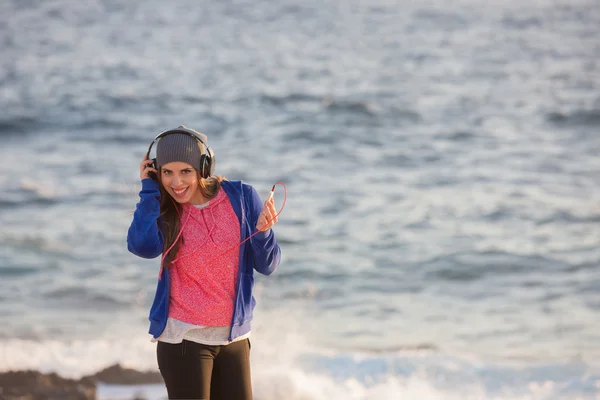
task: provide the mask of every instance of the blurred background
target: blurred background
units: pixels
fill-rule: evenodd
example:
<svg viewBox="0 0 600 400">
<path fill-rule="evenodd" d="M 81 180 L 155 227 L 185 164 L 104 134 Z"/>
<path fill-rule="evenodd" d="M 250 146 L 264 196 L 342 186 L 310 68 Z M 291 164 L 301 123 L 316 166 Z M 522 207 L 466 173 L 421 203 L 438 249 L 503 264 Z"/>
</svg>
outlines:
<svg viewBox="0 0 600 400">
<path fill-rule="evenodd" d="M 138 166 L 155 134 L 182 124 L 206 133 L 217 157 L 217 173 L 252 184 L 264 198 L 276 180 L 287 184 L 287 202 L 275 231 L 284 254 L 279 270 L 270 277 L 257 276 L 252 343 L 253 386 L 257 400 L 438 399 L 600 399 L 600 4 L 595 0 L 423 0 L 372 0 L 70 1 L 0 0 L 0 370 L 33 369 L 77 378 L 117 363 L 143 371 L 156 370 L 155 345 L 149 341 L 147 316 L 158 274 L 159 260 L 143 260 L 127 252 L 126 235 L 140 190 Z M 146 388 L 146 398 L 164 398 L 162 386 Z M 117 389 L 103 386 L 99 399 L 113 399 Z M 275 197 L 280 208 L 285 194 L 278 185 Z"/>
</svg>

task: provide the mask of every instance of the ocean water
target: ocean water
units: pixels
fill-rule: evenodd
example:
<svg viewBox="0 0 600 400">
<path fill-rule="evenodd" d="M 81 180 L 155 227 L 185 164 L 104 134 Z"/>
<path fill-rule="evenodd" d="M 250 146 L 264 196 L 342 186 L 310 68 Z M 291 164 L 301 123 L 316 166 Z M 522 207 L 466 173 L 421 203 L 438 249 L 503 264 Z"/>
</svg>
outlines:
<svg viewBox="0 0 600 400">
<path fill-rule="evenodd" d="M 116 363 L 142 370 L 156 370 L 155 345 L 149 342 L 147 315 L 158 272 L 158 260 L 142 260 L 127 252 L 125 238 L 140 187 L 137 167 L 155 134 L 183 123 L 206 133 L 217 158 L 217 173 L 252 184 L 265 197 L 275 181 L 284 181 L 288 198 L 275 231 L 284 253 L 279 270 L 270 277 L 257 276 L 252 343 L 253 386 L 257 400 L 434 399 L 600 399 L 600 7 L 596 0 L 484 0 L 206 1 L 39 1 L 4 0 L 0 2 L 0 338 L 0 370 L 36 369 L 78 378 Z M 135 391 L 153 399 L 165 398 L 160 384 L 130 388 L 101 384 L 98 396 L 103 400 L 125 398 Z M 280 208 L 284 194 L 279 185 L 275 197 Z"/>
</svg>

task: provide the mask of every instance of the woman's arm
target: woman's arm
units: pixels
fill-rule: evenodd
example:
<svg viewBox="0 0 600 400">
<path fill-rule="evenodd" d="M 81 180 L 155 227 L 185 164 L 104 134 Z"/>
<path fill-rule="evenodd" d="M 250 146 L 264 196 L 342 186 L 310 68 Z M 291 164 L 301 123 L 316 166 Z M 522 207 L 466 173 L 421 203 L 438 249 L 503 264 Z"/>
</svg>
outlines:
<svg viewBox="0 0 600 400">
<path fill-rule="evenodd" d="M 152 179 L 146 178 L 142 180 L 142 189 L 139 194 L 140 200 L 137 204 L 134 212 L 133 219 L 128 231 L 127 238 L 127 247 L 130 252 L 140 257 L 147 258 L 154 258 L 158 256 L 162 253 L 164 240 L 163 234 L 158 225 L 158 220 L 160 213 L 160 196 L 159 183 Z"/>
</svg>

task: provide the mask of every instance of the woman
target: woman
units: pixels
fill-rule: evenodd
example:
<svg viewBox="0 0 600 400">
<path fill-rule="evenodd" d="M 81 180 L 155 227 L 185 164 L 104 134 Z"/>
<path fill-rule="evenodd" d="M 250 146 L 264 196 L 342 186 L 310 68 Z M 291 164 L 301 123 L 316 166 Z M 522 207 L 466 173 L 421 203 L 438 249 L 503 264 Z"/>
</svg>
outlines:
<svg viewBox="0 0 600 400">
<path fill-rule="evenodd" d="M 204 135 L 183 126 L 157 135 L 140 166 L 142 188 L 127 238 L 128 250 L 142 258 L 153 258 L 163 254 L 157 290 L 150 312 L 150 332 L 157 343 L 157 361 L 170 399 L 252 400 L 249 352 L 250 325 L 255 301 L 252 294 L 254 269 L 267 276 L 277 268 L 280 260 L 280 250 L 271 227 L 277 222 L 277 214 L 272 197 L 263 203 L 254 188 L 239 181 L 230 181 L 214 174 L 215 159 Z M 149 159 L 150 151 L 156 141 L 156 159 Z"/>
</svg>

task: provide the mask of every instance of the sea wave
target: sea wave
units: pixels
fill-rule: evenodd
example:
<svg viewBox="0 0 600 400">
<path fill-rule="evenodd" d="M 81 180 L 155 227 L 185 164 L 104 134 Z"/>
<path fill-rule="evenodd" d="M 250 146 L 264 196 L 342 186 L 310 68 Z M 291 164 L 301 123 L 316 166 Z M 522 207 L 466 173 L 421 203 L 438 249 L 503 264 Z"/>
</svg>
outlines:
<svg viewBox="0 0 600 400">
<path fill-rule="evenodd" d="M 600 125 L 600 110 L 596 109 L 581 109 L 568 112 L 561 112 L 557 111 L 547 114 L 547 120 L 553 124 L 560 127 L 569 127 L 584 126 L 595 127 Z"/>
</svg>

